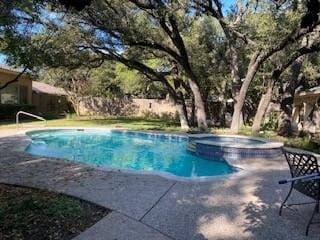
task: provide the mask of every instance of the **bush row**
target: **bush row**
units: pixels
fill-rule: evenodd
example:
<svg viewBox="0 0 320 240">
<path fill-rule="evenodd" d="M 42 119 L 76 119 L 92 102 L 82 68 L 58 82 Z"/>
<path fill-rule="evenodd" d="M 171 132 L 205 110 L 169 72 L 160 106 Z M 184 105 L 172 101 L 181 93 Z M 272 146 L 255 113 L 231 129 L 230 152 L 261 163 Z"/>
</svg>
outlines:
<svg viewBox="0 0 320 240">
<path fill-rule="evenodd" d="M 0 120 L 7 121 L 11 121 L 15 120 L 15 117 L 18 111 L 24 111 L 34 113 L 35 109 L 35 107 L 31 105 L 25 104 L 0 104 Z"/>
</svg>

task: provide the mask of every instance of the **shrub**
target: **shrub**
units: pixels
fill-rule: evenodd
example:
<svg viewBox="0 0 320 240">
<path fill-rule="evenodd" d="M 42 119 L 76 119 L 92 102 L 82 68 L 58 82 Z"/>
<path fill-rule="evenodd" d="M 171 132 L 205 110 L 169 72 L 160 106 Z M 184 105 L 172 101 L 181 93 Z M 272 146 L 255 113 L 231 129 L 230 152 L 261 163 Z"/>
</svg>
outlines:
<svg viewBox="0 0 320 240">
<path fill-rule="evenodd" d="M 49 120 L 58 119 L 62 117 L 60 116 L 59 115 L 59 114 L 52 112 L 45 112 L 47 113 L 43 113 L 39 114 L 39 115 L 47 120 Z"/>
<path fill-rule="evenodd" d="M 15 119 L 17 112 L 22 111 L 24 111 L 34 113 L 35 109 L 35 107 L 31 105 L 25 104 L 0 104 L 0 120 L 12 121 L 15 120 Z"/>
<path fill-rule="evenodd" d="M 316 153 L 320 153 L 320 150 L 316 143 L 312 142 L 309 137 L 305 137 L 301 138 L 288 138 L 285 142 L 286 146 L 288 146 L 303 149 L 309 151 L 315 152 Z"/>
<path fill-rule="evenodd" d="M 159 114 L 156 113 L 152 111 L 148 110 L 144 110 L 141 112 L 141 116 L 142 118 L 151 119 L 170 120 L 174 121 L 179 120 L 179 117 L 177 113 L 167 112 L 163 112 Z"/>
<path fill-rule="evenodd" d="M 179 120 L 179 117 L 177 113 L 167 112 L 162 112 L 160 116 L 160 119 L 167 120 Z"/>
<path fill-rule="evenodd" d="M 265 122 L 261 128 L 261 130 L 265 131 L 266 130 L 276 131 L 278 126 L 278 113 L 274 112 L 271 112 L 267 120 L 267 122 Z"/>
<path fill-rule="evenodd" d="M 70 113 L 66 114 L 66 119 L 68 120 L 72 120 L 77 119 L 78 116 L 74 113 Z"/>
<path fill-rule="evenodd" d="M 144 110 L 141 112 L 141 116 L 144 118 L 149 119 L 160 119 L 160 116 L 156 113 L 153 112 L 149 110 Z"/>
</svg>

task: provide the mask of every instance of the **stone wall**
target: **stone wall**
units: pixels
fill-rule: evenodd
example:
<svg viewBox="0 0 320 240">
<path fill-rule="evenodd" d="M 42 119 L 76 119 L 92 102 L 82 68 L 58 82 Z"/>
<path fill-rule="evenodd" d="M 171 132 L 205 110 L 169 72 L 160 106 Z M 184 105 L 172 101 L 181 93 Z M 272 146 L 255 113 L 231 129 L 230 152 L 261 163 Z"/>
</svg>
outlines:
<svg viewBox="0 0 320 240">
<path fill-rule="evenodd" d="M 173 116 L 176 114 L 176 109 L 174 103 L 166 100 L 152 99 L 106 99 L 94 97 L 84 97 L 81 101 L 79 109 L 81 115 L 95 115 L 120 116 L 131 116 L 133 115 L 138 116 L 142 116 L 150 114 L 155 114 L 161 116 L 165 114 L 169 114 Z"/>
</svg>

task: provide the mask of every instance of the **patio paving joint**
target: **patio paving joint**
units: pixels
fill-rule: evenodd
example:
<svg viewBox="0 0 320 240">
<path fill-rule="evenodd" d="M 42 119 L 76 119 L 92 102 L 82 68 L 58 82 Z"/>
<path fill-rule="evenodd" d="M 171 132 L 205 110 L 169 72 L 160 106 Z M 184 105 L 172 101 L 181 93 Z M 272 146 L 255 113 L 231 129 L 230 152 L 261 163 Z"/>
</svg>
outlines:
<svg viewBox="0 0 320 240">
<path fill-rule="evenodd" d="M 128 217 L 127 218 L 132 220 L 136 222 L 138 222 L 151 229 L 155 231 L 168 238 L 168 239 L 175 240 L 176 240 L 176 239 L 161 231 L 153 227 L 153 226 L 141 221 L 142 219 L 142 218 L 139 220 L 135 219 L 135 218 L 130 216 L 126 214 L 116 210 L 112 210 L 112 212 L 114 212 L 124 216 L 124 217 Z M 177 183 L 172 184 L 174 185 Z M 148 211 L 149 212 L 152 208 Z"/>
<path fill-rule="evenodd" d="M 173 181 L 173 184 L 164 192 L 162 196 L 160 196 L 158 200 L 153 204 L 149 210 L 147 210 L 147 212 L 139 219 L 140 223 L 146 215 L 151 211 L 152 211 L 153 208 L 160 202 L 162 198 L 164 198 L 165 195 L 174 187 L 177 182 L 176 180 L 174 183 Z"/>
</svg>

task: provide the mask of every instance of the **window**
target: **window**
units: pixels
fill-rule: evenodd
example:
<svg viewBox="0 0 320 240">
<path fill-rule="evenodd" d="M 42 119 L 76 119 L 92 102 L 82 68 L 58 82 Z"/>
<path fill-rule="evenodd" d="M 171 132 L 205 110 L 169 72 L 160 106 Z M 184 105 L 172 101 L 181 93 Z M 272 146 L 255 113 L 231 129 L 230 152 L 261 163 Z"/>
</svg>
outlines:
<svg viewBox="0 0 320 240">
<path fill-rule="evenodd" d="M 24 104 L 28 104 L 28 87 L 26 86 L 20 86 L 19 97 L 19 103 Z"/>
<path fill-rule="evenodd" d="M 18 87 L 15 85 L 10 85 L 0 91 L 0 103 L 5 104 L 13 104 L 18 103 Z"/>
</svg>

